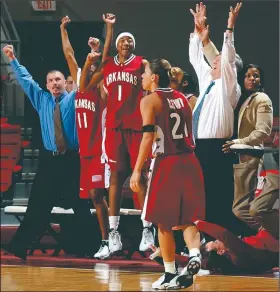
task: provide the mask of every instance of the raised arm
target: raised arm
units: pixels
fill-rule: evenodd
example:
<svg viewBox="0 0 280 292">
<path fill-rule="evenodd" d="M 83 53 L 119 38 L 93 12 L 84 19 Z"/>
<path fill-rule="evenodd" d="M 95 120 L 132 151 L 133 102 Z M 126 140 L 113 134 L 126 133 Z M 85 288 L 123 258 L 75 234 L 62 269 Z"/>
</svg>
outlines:
<svg viewBox="0 0 280 292">
<path fill-rule="evenodd" d="M 103 77 L 101 70 L 97 69 L 96 69 L 94 74 L 93 75 L 89 84 L 88 85 L 87 79 L 88 81 L 88 75 L 90 70 L 93 65 L 94 67 L 96 63 L 99 59 L 101 54 L 97 52 L 91 51 L 93 52 L 89 53 L 87 57 L 83 68 L 81 73 L 79 85 L 79 89 L 82 91 L 88 91 L 98 84 L 102 79 Z M 96 40 L 100 41 L 98 39 L 94 39 Z"/>
<path fill-rule="evenodd" d="M 103 15 L 103 19 L 106 24 L 106 37 L 103 52 L 102 58 L 102 62 L 93 75 L 88 85 L 84 87 L 87 89 L 85 90 L 89 90 L 93 88 L 98 85 L 98 83 L 102 80 L 103 76 L 102 70 L 103 66 L 105 63 L 110 51 L 112 42 L 113 34 L 113 27 L 115 23 L 116 19 L 115 15 L 114 14 L 106 13 L 107 14 Z M 92 52 L 93 54 L 93 49 Z"/>
<path fill-rule="evenodd" d="M 3 48 L 3 51 L 8 58 L 11 64 L 11 66 L 14 72 L 17 79 L 23 90 L 30 100 L 34 108 L 39 112 L 41 104 L 43 96 L 45 92 L 38 84 L 38 83 L 34 81 L 32 77 L 24 66 L 20 65 L 14 54 L 14 50 L 12 45 L 8 45 Z"/>
<path fill-rule="evenodd" d="M 66 27 L 71 21 L 69 17 L 67 16 L 66 16 L 62 19 L 60 27 L 61 32 L 62 46 L 65 58 L 67 62 L 70 73 L 75 83 L 77 83 L 78 64 L 77 63 L 75 58 L 74 51 L 70 42 L 66 28 Z"/>
<path fill-rule="evenodd" d="M 199 91 L 203 91 L 205 86 L 209 84 L 211 78 L 210 73 L 211 68 L 204 59 L 202 48 L 201 34 L 204 32 L 200 29 L 205 28 L 206 12 L 206 6 L 201 3 L 196 5 L 196 9 L 195 13 L 191 8 L 190 11 L 194 17 L 194 32 L 190 35 L 189 54 L 189 60 L 193 67 L 197 75 L 198 80 L 199 84 Z"/>
<path fill-rule="evenodd" d="M 103 52 L 102 58 L 102 62 L 104 62 L 109 55 L 111 48 L 113 37 L 113 29 L 116 19 L 115 15 L 110 13 L 106 13 L 105 16 L 103 13 L 103 19 L 106 24 L 106 37 Z"/>
<path fill-rule="evenodd" d="M 222 50 L 221 63 L 221 74 L 223 95 L 229 99 L 234 109 L 241 95 L 241 90 L 237 80 L 236 55 L 234 44 L 234 39 L 233 32 L 236 20 L 238 16 L 240 10 L 243 4 L 238 2 L 235 8 L 230 7 L 227 30 L 224 34 L 224 41 Z"/>
</svg>

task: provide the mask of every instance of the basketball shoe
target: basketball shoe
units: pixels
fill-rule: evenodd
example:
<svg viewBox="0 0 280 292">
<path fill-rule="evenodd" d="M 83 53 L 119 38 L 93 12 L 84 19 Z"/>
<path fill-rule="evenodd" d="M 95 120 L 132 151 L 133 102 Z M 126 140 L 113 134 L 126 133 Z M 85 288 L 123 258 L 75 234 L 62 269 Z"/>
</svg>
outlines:
<svg viewBox="0 0 280 292">
<path fill-rule="evenodd" d="M 113 253 L 122 250 L 122 246 L 121 237 L 120 233 L 118 231 L 114 229 L 110 229 L 109 238 L 109 249 L 111 253 Z"/>
<path fill-rule="evenodd" d="M 144 227 L 142 233 L 142 237 L 139 248 L 140 251 L 149 251 L 151 250 L 151 246 L 155 244 L 155 229 L 152 225 L 151 227 Z"/>
</svg>

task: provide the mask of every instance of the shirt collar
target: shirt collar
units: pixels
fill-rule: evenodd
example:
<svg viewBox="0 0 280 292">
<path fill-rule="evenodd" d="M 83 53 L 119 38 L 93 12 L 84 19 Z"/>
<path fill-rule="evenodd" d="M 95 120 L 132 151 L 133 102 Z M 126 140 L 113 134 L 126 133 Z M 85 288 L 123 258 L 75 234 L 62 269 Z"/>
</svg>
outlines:
<svg viewBox="0 0 280 292">
<path fill-rule="evenodd" d="M 54 103 L 57 98 L 58 98 L 60 102 L 67 94 L 68 96 L 68 92 L 66 90 L 58 97 L 56 97 L 52 95 L 52 96 Z"/>
</svg>

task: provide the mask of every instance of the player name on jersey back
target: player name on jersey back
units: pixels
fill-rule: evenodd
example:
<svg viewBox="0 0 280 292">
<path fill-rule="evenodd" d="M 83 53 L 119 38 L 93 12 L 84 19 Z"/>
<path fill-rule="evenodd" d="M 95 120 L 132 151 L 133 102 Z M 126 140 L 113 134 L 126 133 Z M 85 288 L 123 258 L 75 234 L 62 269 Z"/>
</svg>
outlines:
<svg viewBox="0 0 280 292">
<path fill-rule="evenodd" d="M 161 97 L 162 103 L 162 108 L 161 112 L 157 115 L 156 119 L 156 123 L 157 135 L 155 143 L 153 146 L 154 154 L 159 154 L 172 155 L 192 152 L 194 149 L 194 144 L 192 136 L 192 114 L 191 109 L 188 102 L 183 95 L 183 94 L 177 91 L 170 88 L 159 88 L 154 91 Z"/>
</svg>

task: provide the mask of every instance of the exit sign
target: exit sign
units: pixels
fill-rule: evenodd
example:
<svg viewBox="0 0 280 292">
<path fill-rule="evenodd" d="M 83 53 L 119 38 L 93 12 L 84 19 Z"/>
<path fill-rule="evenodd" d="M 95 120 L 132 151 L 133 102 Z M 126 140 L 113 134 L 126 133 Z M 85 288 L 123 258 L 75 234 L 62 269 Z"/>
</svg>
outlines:
<svg viewBox="0 0 280 292">
<path fill-rule="evenodd" d="M 32 6 L 34 11 L 45 11 L 49 12 L 52 11 L 56 11 L 56 1 L 46 0 L 39 0 L 35 1 L 32 1 Z"/>
</svg>

